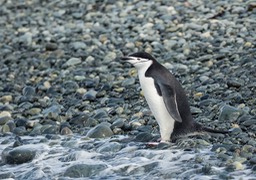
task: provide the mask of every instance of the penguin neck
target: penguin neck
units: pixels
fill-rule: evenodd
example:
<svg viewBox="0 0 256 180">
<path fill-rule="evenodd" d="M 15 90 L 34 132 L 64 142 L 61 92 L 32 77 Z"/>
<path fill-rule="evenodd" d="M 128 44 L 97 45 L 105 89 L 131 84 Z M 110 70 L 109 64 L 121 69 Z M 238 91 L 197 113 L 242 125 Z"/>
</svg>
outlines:
<svg viewBox="0 0 256 180">
<path fill-rule="evenodd" d="M 153 63 L 153 61 L 149 61 L 147 62 L 142 65 L 136 67 L 137 71 L 138 69 L 138 73 L 139 79 L 140 79 L 146 76 L 145 75 L 145 74 L 148 69 Z"/>
</svg>

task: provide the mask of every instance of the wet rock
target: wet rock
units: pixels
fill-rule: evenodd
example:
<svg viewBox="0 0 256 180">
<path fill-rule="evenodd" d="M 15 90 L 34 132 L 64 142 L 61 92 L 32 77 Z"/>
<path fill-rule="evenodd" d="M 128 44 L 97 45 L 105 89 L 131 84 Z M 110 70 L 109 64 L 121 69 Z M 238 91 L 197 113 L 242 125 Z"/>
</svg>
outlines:
<svg viewBox="0 0 256 180">
<path fill-rule="evenodd" d="M 110 127 L 104 123 L 102 123 L 98 125 L 90 130 L 89 131 L 86 136 L 92 138 L 104 138 L 109 137 L 113 135 L 113 133 Z"/>
<path fill-rule="evenodd" d="M 23 95 L 29 97 L 37 95 L 36 94 L 35 88 L 31 86 L 25 86 L 22 91 L 22 93 Z"/>
<path fill-rule="evenodd" d="M 77 165 L 73 165 L 66 169 L 65 173 L 64 174 L 65 177 L 75 178 L 79 178 L 90 177 L 94 176 L 98 174 L 102 171 L 107 168 L 106 165 L 102 164 L 75 164 Z"/>
<path fill-rule="evenodd" d="M 65 67 L 74 66 L 80 64 L 82 62 L 80 58 L 78 58 L 72 57 L 74 58 L 70 58 L 63 66 Z"/>
<path fill-rule="evenodd" d="M 55 43 L 47 43 L 45 46 L 46 51 L 54 51 L 58 49 L 58 45 Z"/>
<path fill-rule="evenodd" d="M 4 117 L 0 117 L 0 125 L 4 125 L 5 124 L 11 120 L 12 120 L 12 117 L 8 116 L 2 116 Z"/>
<path fill-rule="evenodd" d="M 11 172 L 8 172 L 4 173 L 0 173 L 0 179 L 15 179 L 15 175 Z"/>
<path fill-rule="evenodd" d="M 44 134 L 58 134 L 59 132 L 59 126 L 55 125 L 45 125 L 45 126 L 41 128 L 41 133 Z"/>
<path fill-rule="evenodd" d="M 87 122 L 90 116 L 89 115 L 84 113 L 79 113 L 81 114 L 78 114 L 73 117 L 69 120 L 69 123 L 72 125 L 78 125 L 85 126 L 85 125 Z"/>
<path fill-rule="evenodd" d="M 43 110 L 42 113 L 43 115 L 49 118 L 57 119 L 59 115 L 60 114 L 63 107 L 60 105 L 54 105 L 50 106 L 50 107 Z"/>
<path fill-rule="evenodd" d="M 28 114 L 34 116 L 32 115 L 37 115 L 41 112 L 41 108 L 32 108 L 27 111 Z"/>
<path fill-rule="evenodd" d="M 102 153 L 107 152 L 111 153 L 118 152 L 122 147 L 122 145 L 116 142 L 112 142 L 102 145 L 99 149 L 98 147 L 98 152 Z"/>
<path fill-rule="evenodd" d="M 13 99 L 11 95 L 5 95 L 1 97 L 0 98 L 0 102 L 7 103 L 11 102 Z"/>
<path fill-rule="evenodd" d="M 134 140 L 140 142 L 148 142 L 152 140 L 153 138 L 152 134 L 146 132 L 142 132 L 138 134 L 137 134 Z"/>
<path fill-rule="evenodd" d="M 224 105 L 220 110 L 219 121 L 229 121 L 233 122 L 237 121 L 238 117 L 242 114 L 241 110 L 238 109 L 234 107 L 228 105 Z"/>
<path fill-rule="evenodd" d="M 124 125 L 125 120 L 120 118 L 116 120 L 115 120 L 110 127 L 111 129 L 118 128 L 122 128 Z"/>
<path fill-rule="evenodd" d="M 86 44 L 83 42 L 75 42 L 73 43 L 72 43 L 71 47 L 75 49 L 75 50 L 84 49 L 86 48 Z"/>
<path fill-rule="evenodd" d="M 65 127 L 61 129 L 61 135 L 69 135 L 73 134 L 72 130 L 70 128 L 66 127 Z"/>
<path fill-rule="evenodd" d="M 122 87 L 123 85 L 124 87 L 133 85 L 135 82 L 135 78 L 127 78 L 129 79 L 125 79 L 122 83 Z"/>
<path fill-rule="evenodd" d="M 93 118 L 100 120 L 98 119 L 103 119 L 108 118 L 108 112 L 107 114 L 106 110 L 102 109 L 97 110 L 95 112 L 95 116 L 94 114 Z"/>
<path fill-rule="evenodd" d="M 83 97 L 84 100 L 95 100 L 96 98 L 96 96 L 98 92 L 94 90 L 90 90 L 84 94 Z"/>
<path fill-rule="evenodd" d="M 12 149 L 7 148 L 3 150 L 2 154 L 2 158 L 5 163 L 8 164 L 19 164 L 26 163 L 31 161 L 35 158 L 36 154 L 36 151 L 37 150 L 22 146 L 19 146 L 19 147 Z"/>
<path fill-rule="evenodd" d="M 19 136 L 24 135 L 28 133 L 25 127 L 23 126 L 18 126 L 20 127 L 16 127 L 13 129 L 13 133 L 17 135 L 21 135 Z"/>
<path fill-rule="evenodd" d="M 15 123 L 17 127 L 24 126 L 24 128 L 27 124 L 27 122 L 28 120 L 23 118 L 19 118 L 15 120 Z"/>
<path fill-rule="evenodd" d="M 228 87 L 232 87 L 239 88 L 242 86 L 243 86 L 244 83 L 240 80 L 238 79 L 231 79 L 227 81 L 227 83 Z"/>
</svg>

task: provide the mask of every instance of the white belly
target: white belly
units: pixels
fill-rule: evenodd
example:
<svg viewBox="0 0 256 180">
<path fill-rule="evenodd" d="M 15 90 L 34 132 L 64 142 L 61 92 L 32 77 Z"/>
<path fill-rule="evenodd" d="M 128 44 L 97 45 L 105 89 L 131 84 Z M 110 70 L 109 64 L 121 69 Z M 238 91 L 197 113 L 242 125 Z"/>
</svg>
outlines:
<svg viewBox="0 0 256 180">
<path fill-rule="evenodd" d="M 152 112 L 155 118 L 158 123 L 160 130 L 161 137 L 161 141 L 170 141 L 170 137 L 173 131 L 174 125 L 175 120 L 171 117 L 167 109 L 166 108 L 162 97 L 158 95 L 157 91 L 154 85 L 154 81 L 153 78 L 148 78 L 141 74 L 139 74 L 139 78 L 141 86 L 143 92 L 150 109 Z"/>
</svg>

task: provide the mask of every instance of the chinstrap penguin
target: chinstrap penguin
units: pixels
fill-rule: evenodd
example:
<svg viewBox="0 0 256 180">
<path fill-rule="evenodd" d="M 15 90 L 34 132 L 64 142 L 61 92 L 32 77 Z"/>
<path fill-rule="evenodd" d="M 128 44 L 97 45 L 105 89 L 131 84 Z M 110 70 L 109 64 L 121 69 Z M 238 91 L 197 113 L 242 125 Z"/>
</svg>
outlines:
<svg viewBox="0 0 256 180">
<path fill-rule="evenodd" d="M 141 87 L 149 107 L 153 114 L 159 126 L 161 138 L 161 142 L 167 142 L 176 140 L 179 136 L 184 135 L 195 132 L 199 132 L 204 131 L 216 133 L 227 133 L 227 131 L 221 131 L 207 128 L 195 122 L 193 118 L 190 110 L 190 106 L 186 95 L 184 90 L 181 85 L 170 71 L 156 61 L 156 59 L 149 54 L 145 52 L 138 52 L 122 58 L 121 57 L 121 61 L 128 62 L 134 66 L 138 70 L 138 74 Z"/>
</svg>

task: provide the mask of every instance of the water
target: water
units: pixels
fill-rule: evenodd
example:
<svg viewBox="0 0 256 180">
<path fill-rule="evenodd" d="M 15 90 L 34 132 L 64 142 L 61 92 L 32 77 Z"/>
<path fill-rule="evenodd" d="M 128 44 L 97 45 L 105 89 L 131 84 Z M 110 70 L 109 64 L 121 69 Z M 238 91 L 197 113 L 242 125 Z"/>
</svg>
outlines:
<svg viewBox="0 0 256 180">
<path fill-rule="evenodd" d="M 91 176 L 90 179 L 120 179 L 124 178 L 133 179 L 192 179 L 197 180 L 204 179 L 220 179 L 220 174 L 228 174 L 236 178 L 249 179 L 254 177 L 250 176 L 251 171 L 247 170 L 230 172 L 226 172 L 225 167 L 218 167 L 219 161 L 214 153 L 210 151 L 211 146 L 203 149 L 186 151 L 174 146 L 167 149 L 161 150 L 149 148 L 142 143 L 136 142 L 121 142 L 128 137 L 122 136 L 118 136 L 113 138 L 96 140 L 92 139 L 88 139 L 80 136 L 66 137 L 61 137 L 61 139 L 49 140 L 42 136 L 33 137 L 25 136 L 21 138 L 25 145 L 18 147 L 23 148 L 36 149 L 37 153 L 36 157 L 30 162 L 17 165 L 10 165 L 6 164 L 1 166 L 1 173 L 11 172 L 15 175 L 16 179 L 73 179 L 64 176 L 65 171 L 70 167 L 76 164 L 99 164 L 104 165 L 104 169 Z M 13 141 L 8 142 L 10 143 L 0 145 L 0 153 L 5 148 L 12 145 Z M 9 137 L 2 137 L 1 142 L 11 138 Z M 85 179 L 81 177 L 80 179 Z"/>
</svg>

